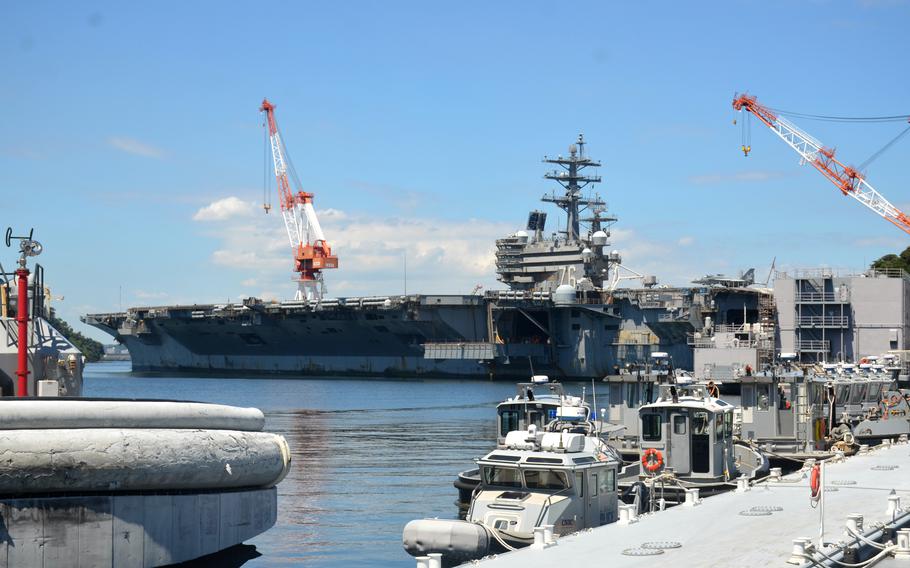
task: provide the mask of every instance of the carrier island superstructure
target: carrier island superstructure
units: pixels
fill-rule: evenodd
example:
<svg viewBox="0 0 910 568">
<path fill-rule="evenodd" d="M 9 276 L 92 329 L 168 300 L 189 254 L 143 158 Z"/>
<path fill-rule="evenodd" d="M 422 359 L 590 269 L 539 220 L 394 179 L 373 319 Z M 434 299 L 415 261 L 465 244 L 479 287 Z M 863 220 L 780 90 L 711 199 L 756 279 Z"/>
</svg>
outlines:
<svg viewBox="0 0 910 568">
<path fill-rule="evenodd" d="M 496 241 L 497 278 L 508 288 L 472 295 L 417 294 L 271 302 L 249 297 L 240 303 L 133 307 L 124 312 L 88 314 L 83 321 L 110 334 L 129 349 L 134 371 L 306 376 L 467 377 L 505 379 L 525 378 L 534 371 L 564 380 L 599 379 L 647 359 L 653 351 L 669 352 L 678 368 L 694 368 L 692 338 L 708 324 L 738 326 L 758 319 L 762 293 L 746 286 L 715 286 L 673 287 L 658 285 L 657 277 L 641 275 L 623 267 L 620 254 L 610 248 L 610 229 L 617 219 L 608 213 L 605 202 L 590 190 L 602 179 L 594 173 L 600 163 L 589 157 L 581 134 L 565 156 L 543 159 L 552 168 L 543 176 L 560 188 L 541 200 L 558 206 L 565 214 L 563 229 L 546 235 L 546 211 L 531 211 L 526 228 Z M 636 280 L 629 288 L 619 286 L 627 280 Z"/>
</svg>

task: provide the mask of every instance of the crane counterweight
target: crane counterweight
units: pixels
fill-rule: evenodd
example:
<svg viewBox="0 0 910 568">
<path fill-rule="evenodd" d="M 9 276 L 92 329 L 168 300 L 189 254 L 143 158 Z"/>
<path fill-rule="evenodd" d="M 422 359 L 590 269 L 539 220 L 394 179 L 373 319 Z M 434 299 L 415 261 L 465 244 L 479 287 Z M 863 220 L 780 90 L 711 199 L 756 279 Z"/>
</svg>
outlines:
<svg viewBox="0 0 910 568">
<path fill-rule="evenodd" d="M 279 204 L 285 224 L 290 244 L 294 253 L 294 270 L 297 274 L 298 288 L 294 299 L 317 303 L 322 299 L 324 292 L 323 269 L 333 269 L 338 267 L 338 257 L 332 253 L 332 249 L 326 240 L 313 205 L 314 194 L 298 188 L 296 192 L 292 191 L 289 180 L 287 155 L 277 125 L 274 112 L 275 106 L 265 98 L 260 108 L 266 115 L 265 125 L 267 129 L 278 192 Z M 264 206 L 267 214 L 270 206 Z"/>
</svg>

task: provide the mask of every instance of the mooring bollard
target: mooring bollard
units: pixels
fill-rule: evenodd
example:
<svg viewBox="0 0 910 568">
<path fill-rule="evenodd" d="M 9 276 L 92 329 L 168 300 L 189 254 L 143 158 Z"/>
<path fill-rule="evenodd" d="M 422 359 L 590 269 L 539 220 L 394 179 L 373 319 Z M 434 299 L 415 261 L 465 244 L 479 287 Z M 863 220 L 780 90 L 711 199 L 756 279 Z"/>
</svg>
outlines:
<svg viewBox="0 0 910 568">
<path fill-rule="evenodd" d="M 554 525 L 550 524 L 551 525 L 544 525 L 544 540 L 546 545 L 555 545 L 556 541 L 554 530 Z"/>
<path fill-rule="evenodd" d="M 895 559 L 900 559 L 906 561 L 910 560 L 910 529 L 899 529 L 896 534 L 896 540 L 897 548 L 894 552 Z"/>
<path fill-rule="evenodd" d="M 811 540 L 807 538 L 797 538 L 792 541 L 793 545 L 791 553 L 791 557 L 786 562 L 790 564 L 801 565 L 806 564 L 807 560 L 806 556 L 808 547 L 811 543 Z"/>
<path fill-rule="evenodd" d="M 545 534 L 545 530 L 544 526 L 534 527 L 533 545 L 532 543 L 531 548 L 536 549 L 541 549 L 545 548 L 546 544 Z"/>
<path fill-rule="evenodd" d="M 864 515 L 857 513 L 852 513 L 847 516 L 846 525 L 848 536 L 862 535 L 864 532 L 863 524 L 864 520 Z"/>
</svg>

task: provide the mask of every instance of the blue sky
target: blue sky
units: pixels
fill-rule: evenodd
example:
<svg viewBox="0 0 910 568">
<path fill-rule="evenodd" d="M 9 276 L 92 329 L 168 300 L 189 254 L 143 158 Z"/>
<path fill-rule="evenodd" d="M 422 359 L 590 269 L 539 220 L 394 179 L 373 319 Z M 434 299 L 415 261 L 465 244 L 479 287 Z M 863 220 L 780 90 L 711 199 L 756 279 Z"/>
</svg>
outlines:
<svg viewBox="0 0 910 568">
<path fill-rule="evenodd" d="M 545 190 L 543 155 L 562 153 L 581 131 L 589 142 L 589 154 L 602 160 L 600 192 L 619 219 L 613 241 L 629 267 L 677 285 L 706 273 L 754 267 L 763 275 L 776 255 L 778 268 L 826 265 L 860 269 L 872 259 L 910 244 L 903 233 L 835 190 L 770 132 L 753 123 L 751 157 L 743 158 L 731 103 L 734 92 L 747 90 L 771 106 L 809 113 L 857 116 L 907 114 L 910 3 L 895 0 L 837 1 L 749 2 L 573 2 L 568 10 L 553 2 L 179 2 L 3 2 L 0 6 L 0 102 L 5 110 L 0 129 L 0 187 L 4 226 L 33 227 L 47 250 L 40 259 L 64 317 L 134 305 L 235 300 L 248 295 L 291 296 L 290 255 L 279 216 L 262 213 L 263 139 L 258 106 L 265 95 L 278 105 L 277 116 L 305 189 L 315 192 L 328 238 L 340 253 L 342 269 L 326 274 L 330 295 L 399 293 L 403 287 L 403 257 L 408 256 L 408 291 L 468 293 L 476 282 L 494 288 L 491 239 L 520 227 Z M 859 164 L 901 130 L 901 124 L 867 125 L 795 121 L 850 162 Z M 900 208 L 910 208 L 905 166 L 910 143 L 904 140 L 872 165 L 868 180 Z M 14 259 L 11 250 L 1 258 L 8 267 Z"/>
</svg>

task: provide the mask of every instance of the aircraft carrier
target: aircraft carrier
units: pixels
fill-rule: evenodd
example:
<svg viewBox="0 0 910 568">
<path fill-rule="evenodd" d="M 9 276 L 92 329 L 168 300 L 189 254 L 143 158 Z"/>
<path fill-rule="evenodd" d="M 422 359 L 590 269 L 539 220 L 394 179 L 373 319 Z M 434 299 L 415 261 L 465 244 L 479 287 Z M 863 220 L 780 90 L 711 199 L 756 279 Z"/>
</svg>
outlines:
<svg viewBox="0 0 910 568">
<path fill-rule="evenodd" d="M 590 190 L 602 179 L 595 173 L 600 163 L 588 157 L 581 134 L 565 156 L 543 158 L 550 169 L 543 177 L 560 187 L 541 200 L 560 208 L 565 216 L 564 229 L 546 235 L 547 212 L 534 209 L 529 215 L 526 228 L 496 241 L 497 278 L 509 288 L 476 295 L 444 295 L 420 294 L 291 301 L 272 303 L 249 297 L 240 303 L 134 307 L 124 312 L 87 314 L 82 321 L 107 332 L 128 348 L 134 372 L 310 376 L 464 377 L 515 380 L 540 372 L 562 380 L 598 379 L 645 361 L 652 351 L 669 352 L 678 368 L 693 369 L 692 336 L 708 324 L 741 325 L 758 319 L 761 293 L 745 286 L 704 284 L 693 287 L 660 286 L 656 277 L 640 274 L 623 266 L 619 252 L 610 249 L 610 230 L 617 219 L 608 213 L 605 202 Z"/>
</svg>

